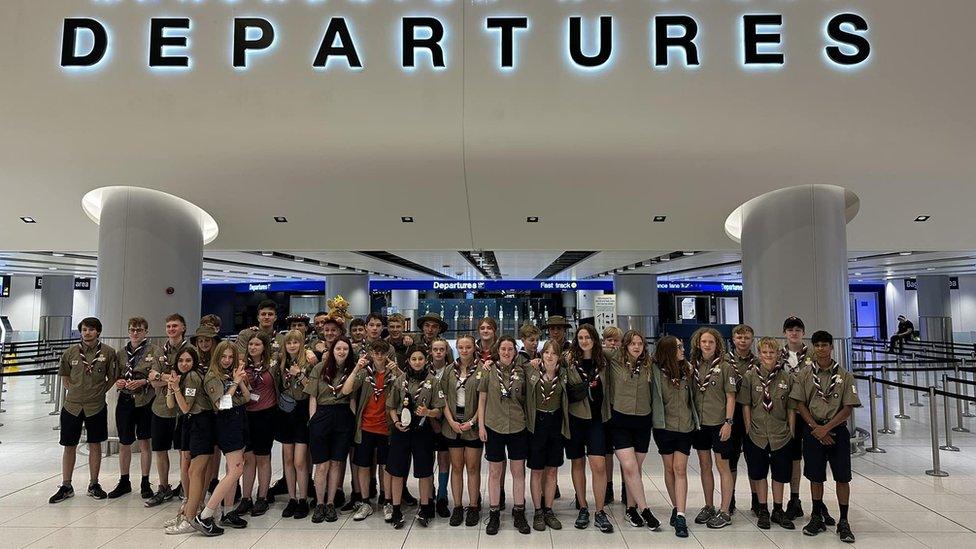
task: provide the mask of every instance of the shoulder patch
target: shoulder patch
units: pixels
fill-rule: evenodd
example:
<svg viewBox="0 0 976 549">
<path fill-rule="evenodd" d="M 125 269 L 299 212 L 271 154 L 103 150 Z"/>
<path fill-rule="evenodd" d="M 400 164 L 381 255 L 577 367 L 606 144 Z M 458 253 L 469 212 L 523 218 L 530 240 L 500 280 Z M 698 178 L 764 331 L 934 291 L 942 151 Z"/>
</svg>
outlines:
<svg viewBox="0 0 976 549">
<path fill-rule="evenodd" d="M 196 395 L 196 390 L 195 388 L 187 387 L 184 392 L 185 396 L 190 397 L 192 397 Z"/>
</svg>

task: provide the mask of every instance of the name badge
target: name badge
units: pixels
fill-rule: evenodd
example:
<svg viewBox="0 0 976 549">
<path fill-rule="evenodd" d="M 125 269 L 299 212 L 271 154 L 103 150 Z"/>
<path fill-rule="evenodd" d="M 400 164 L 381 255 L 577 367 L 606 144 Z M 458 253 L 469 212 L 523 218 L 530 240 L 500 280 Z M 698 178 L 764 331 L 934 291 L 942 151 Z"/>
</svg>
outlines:
<svg viewBox="0 0 976 549">
<path fill-rule="evenodd" d="M 232 396 L 224 394 L 221 398 L 219 402 L 219 406 L 218 406 L 220 410 L 228 410 L 232 408 L 233 404 L 232 400 Z"/>
<path fill-rule="evenodd" d="M 259 395 L 255 393 L 251 393 L 250 395 L 250 399 L 252 402 L 256 402 L 260 400 L 260 396 Z"/>
<path fill-rule="evenodd" d="M 187 387 L 186 389 L 185 387 L 184 395 L 188 397 L 194 397 L 196 394 L 196 389 Z"/>
</svg>

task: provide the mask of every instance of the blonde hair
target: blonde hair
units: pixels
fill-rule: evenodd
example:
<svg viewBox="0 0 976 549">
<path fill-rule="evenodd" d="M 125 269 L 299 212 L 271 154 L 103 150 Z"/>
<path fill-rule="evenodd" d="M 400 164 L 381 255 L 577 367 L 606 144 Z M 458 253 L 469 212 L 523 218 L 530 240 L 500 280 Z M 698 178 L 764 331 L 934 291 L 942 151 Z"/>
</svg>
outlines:
<svg viewBox="0 0 976 549">
<path fill-rule="evenodd" d="M 300 347 L 297 353 L 296 361 L 299 367 L 304 369 L 308 364 L 308 360 L 306 352 L 305 339 L 299 330 L 291 330 L 284 336 L 281 351 L 281 359 L 279 363 L 283 368 L 289 357 L 286 347 L 288 342 L 292 341 L 296 341 L 300 343 Z"/>
<path fill-rule="evenodd" d="M 700 339 L 704 334 L 708 334 L 712 336 L 716 343 L 715 357 L 720 358 L 725 356 L 725 342 L 721 335 L 716 329 L 709 327 L 704 327 L 695 331 L 692 336 L 691 343 L 692 348 L 691 355 L 692 362 L 696 363 L 702 359 L 702 353 L 700 345 Z"/>
<path fill-rule="evenodd" d="M 623 334 L 620 328 L 612 325 L 606 328 L 603 332 L 602 337 L 604 339 L 611 338 L 622 339 Z"/>
<path fill-rule="evenodd" d="M 542 333 L 540 329 L 533 324 L 527 322 L 519 328 L 519 335 L 520 339 L 526 339 L 534 336 L 539 337 Z"/>
<path fill-rule="evenodd" d="M 220 363 L 225 350 L 230 349 L 233 354 L 232 364 L 231 369 L 237 368 L 240 361 L 240 356 L 237 344 L 227 340 L 218 342 L 212 354 L 209 369 L 218 373 L 223 376 L 229 375 L 229 371 L 224 369 Z"/>
<path fill-rule="evenodd" d="M 757 349 L 761 351 L 763 347 L 767 347 L 776 352 L 780 351 L 781 347 L 780 342 L 776 339 L 768 336 L 760 339 L 757 345 Z"/>
</svg>

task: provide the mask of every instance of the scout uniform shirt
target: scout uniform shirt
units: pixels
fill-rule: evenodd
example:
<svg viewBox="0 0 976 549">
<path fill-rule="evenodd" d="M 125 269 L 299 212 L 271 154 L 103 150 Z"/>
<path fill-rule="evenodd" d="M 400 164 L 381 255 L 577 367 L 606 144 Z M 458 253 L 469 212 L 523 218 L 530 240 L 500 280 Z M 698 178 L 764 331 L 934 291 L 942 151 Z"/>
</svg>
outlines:
<svg viewBox="0 0 976 549">
<path fill-rule="evenodd" d="M 241 356 L 247 356 L 247 347 L 249 341 L 253 335 L 262 331 L 260 328 L 247 328 L 239 333 L 236 343 Z M 283 348 L 283 343 L 284 335 L 273 332 L 267 333 L 271 341 L 271 355 L 276 356 Z"/>
<path fill-rule="evenodd" d="M 526 400 L 526 418 L 527 428 L 531 433 L 535 433 L 536 412 L 560 412 L 561 422 L 561 433 L 565 438 L 570 438 L 568 407 L 569 409 L 568 395 L 566 388 L 568 374 L 564 368 L 557 368 L 555 376 L 552 380 L 547 380 L 542 371 L 532 368 L 527 371 Z"/>
<path fill-rule="evenodd" d="M 504 366 L 499 362 L 495 362 L 489 372 L 480 367 L 476 375 L 479 379 L 478 391 L 486 394 L 485 427 L 500 434 L 509 434 L 518 433 L 526 429 L 525 395 L 526 383 L 526 377 L 524 368 L 514 363 L 508 366 Z"/>
<path fill-rule="evenodd" d="M 308 396 L 305 392 L 305 386 L 309 379 L 309 376 L 315 365 L 312 363 L 307 363 L 303 369 L 296 375 L 292 375 L 291 370 L 295 360 L 286 355 L 272 368 L 272 373 L 278 388 L 279 394 L 286 394 L 298 402 L 307 400 Z"/>
<path fill-rule="evenodd" d="M 646 359 L 631 368 L 630 362 L 634 360 L 624 347 L 615 351 L 605 352 L 609 365 L 609 392 L 612 408 L 616 412 L 627 415 L 636 416 L 648 416 L 652 410 L 651 387 L 651 379 L 652 371 L 649 363 Z"/>
<path fill-rule="evenodd" d="M 105 394 L 118 378 L 118 359 L 114 349 L 98 341 L 89 347 L 82 343 L 70 346 L 63 354 L 60 361 L 58 375 L 69 378 L 69 385 L 64 399 L 63 408 L 72 415 L 79 416 L 83 411 L 86 417 L 92 417 L 106 407 Z"/>
<path fill-rule="evenodd" d="M 655 400 L 653 414 L 653 427 L 680 433 L 689 433 L 696 430 L 699 425 L 699 418 L 693 401 L 691 376 L 686 372 L 676 383 L 670 379 L 665 371 L 655 364 L 653 368 L 653 392 L 652 396 Z M 682 362 L 681 366 L 685 371 L 687 367 L 687 362 Z"/>
<path fill-rule="evenodd" d="M 598 419 L 602 422 L 609 421 L 611 416 L 610 405 L 609 386 L 605 379 L 609 368 L 609 363 L 602 372 L 597 370 L 596 360 L 587 361 L 583 360 L 578 361 L 570 356 L 567 368 L 567 381 L 570 386 L 586 385 L 587 398 L 569 404 L 569 412 L 571 416 L 583 419 L 594 419 L 594 410 L 599 405 L 600 413 Z M 587 364 L 593 365 L 591 370 L 587 368 Z"/>
<path fill-rule="evenodd" d="M 356 406 L 356 425 L 354 442 L 361 443 L 362 437 L 364 415 L 368 405 L 382 401 L 382 412 L 385 421 L 387 434 L 392 426 L 392 420 L 386 412 L 386 403 L 395 379 L 399 371 L 388 364 L 383 372 L 379 372 L 371 361 L 367 366 L 358 371 L 354 379 L 353 389 L 350 394 L 355 396 Z"/>
<path fill-rule="evenodd" d="M 230 388 L 236 385 L 233 379 L 232 375 L 222 375 L 218 373 L 217 368 L 212 368 L 208 370 L 204 380 L 204 386 L 211 402 L 216 403 L 215 409 L 227 409 L 219 407 L 220 401 Z M 248 398 L 247 400 L 238 386 L 231 398 L 232 407 L 245 406 L 248 402 Z"/>
<path fill-rule="evenodd" d="M 751 423 L 748 427 L 748 434 L 752 442 L 761 449 L 768 447 L 774 451 L 784 447 L 792 438 L 788 421 L 789 415 L 794 409 L 794 403 L 790 397 L 794 383 L 794 378 L 785 367 L 778 367 L 770 374 L 763 365 L 748 372 L 744 378 L 738 396 L 738 402 L 751 408 Z M 770 400 L 765 400 L 767 392 Z"/>
<path fill-rule="evenodd" d="M 748 371 L 756 367 L 761 367 L 759 360 L 750 349 L 746 357 L 740 357 L 735 349 L 729 351 L 727 361 L 733 366 L 737 386 L 741 385 L 741 380 Z"/>
<path fill-rule="evenodd" d="M 799 352 L 790 351 L 787 345 L 783 347 L 781 353 L 781 362 L 788 364 L 790 373 L 796 374 L 799 371 L 804 367 L 812 365 L 812 358 L 810 355 L 808 347 L 804 344 Z"/>
<path fill-rule="evenodd" d="M 325 361 L 321 362 L 314 367 L 310 376 L 309 382 L 305 387 L 304 392 L 312 397 L 316 398 L 317 404 L 321 406 L 340 404 L 348 404 L 351 400 L 351 395 L 342 395 L 342 387 L 349 375 L 354 364 L 353 358 L 349 356 L 346 361 L 347 368 L 338 368 L 334 379 L 328 380 L 322 378 L 322 373 L 325 367 Z"/>
<path fill-rule="evenodd" d="M 148 374 L 162 357 L 162 350 L 147 339 L 142 342 L 135 350 L 131 349 L 131 343 L 127 343 L 124 349 L 125 354 L 119 356 L 120 370 L 118 378 L 128 380 L 148 380 Z M 141 407 L 150 403 L 156 395 L 156 390 L 148 383 L 143 388 L 133 391 L 123 389 L 119 391 L 132 396 L 136 407 Z"/>
<path fill-rule="evenodd" d="M 186 348 L 191 346 L 185 338 L 182 342 L 176 345 L 171 345 L 168 340 L 164 344 L 162 350 L 162 354 L 156 362 L 152 365 L 152 370 L 164 375 L 177 370 L 177 361 L 180 354 Z M 153 401 L 152 410 L 155 415 L 162 418 L 173 418 L 179 416 L 179 410 L 168 408 L 166 400 L 167 387 L 165 386 L 155 388 L 157 398 Z"/>
<path fill-rule="evenodd" d="M 694 391 L 695 403 L 701 425 L 708 426 L 715 426 L 722 425 L 727 417 L 726 404 L 727 394 L 736 395 L 737 389 L 735 369 L 720 356 L 709 362 L 703 361 L 696 366 L 694 373 Z"/>
<path fill-rule="evenodd" d="M 187 414 L 192 415 L 213 410 L 213 404 L 207 397 L 204 390 L 204 376 L 199 370 L 195 369 L 184 374 L 180 381 L 180 388 L 189 407 Z M 179 410 L 178 402 L 175 409 Z"/>
<path fill-rule="evenodd" d="M 821 368 L 815 362 L 812 368 L 805 369 L 796 376 L 790 396 L 792 400 L 805 402 L 814 420 L 821 425 L 828 423 L 844 406 L 860 407 L 861 403 L 856 391 L 856 381 L 852 374 L 841 367 L 836 361 L 831 361 L 831 367 L 825 369 Z"/>
<path fill-rule="evenodd" d="M 443 408 L 445 404 L 444 395 L 439 382 L 433 372 L 428 368 L 426 377 L 417 380 L 411 376 L 409 370 L 401 373 L 392 379 L 392 385 L 387 395 L 386 408 L 395 412 L 398 416 L 405 407 L 409 408 L 412 415 L 411 428 L 419 428 L 421 417 L 416 416 L 416 410 L 422 405 L 431 410 Z"/>
<path fill-rule="evenodd" d="M 446 368 L 441 380 L 441 386 L 445 396 L 445 407 L 450 409 L 455 421 L 462 423 L 472 420 L 476 423 L 479 400 L 478 385 L 478 372 L 483 371 L 476 360 L 466 369 L 458 361 Z M 451 440 L 460 439 L 469 441 L 478 439 L 478 430 L 473 426 L 470 430 L 457 434 L 445 419 L 442 423 L 441 434 Z M 464 414 L 458 414 L 458 408 L 464 408 Z"/>
</svg>

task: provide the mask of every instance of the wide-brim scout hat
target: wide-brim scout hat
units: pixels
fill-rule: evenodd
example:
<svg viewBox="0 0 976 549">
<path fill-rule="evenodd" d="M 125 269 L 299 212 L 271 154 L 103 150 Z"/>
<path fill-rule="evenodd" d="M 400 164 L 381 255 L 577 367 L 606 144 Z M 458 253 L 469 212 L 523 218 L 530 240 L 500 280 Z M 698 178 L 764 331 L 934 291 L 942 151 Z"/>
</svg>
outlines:
<svg viewBox="0 0 976 549">
<path fill-rule="evenodd" d="M 544 328 L 557 327 L 561 327 L 568 328 L 571 326 L 563 316 L 550 316 L 546 322 L 543 326 Z"/>
<path fill-rule="evenodd" d="M 439 326 L 442 333 L 448 330 L 449 326 L 440 316 L 439 314 L 433 313 L 428 313 L 418 319 L 417 323 L 418 327 L 422 328 L 425 322 L 431 321 L 436 322 Z"/>
<path fill-rule="evenodd" d="M 292 315 L 286 318 L 285 324 L 289 326 L 293 323 L 302 323 L 309 326 L 309 316 L 298 314 L 300 315 Z"/>
<path fill-rule="evenodd" d="M 190 339 L 191 345 L 196 345 L 197 338 L 202 337 L 208 337 L 214 340 L 215 343 L 219 341 L 219 336 L 215 329 L 211 325 L 207 324 L 202 324 L 196 331 L 194 335 Z"/>
</svg>

